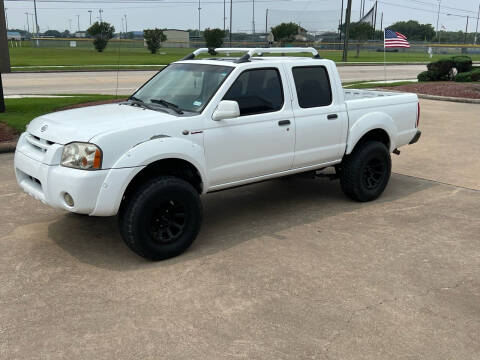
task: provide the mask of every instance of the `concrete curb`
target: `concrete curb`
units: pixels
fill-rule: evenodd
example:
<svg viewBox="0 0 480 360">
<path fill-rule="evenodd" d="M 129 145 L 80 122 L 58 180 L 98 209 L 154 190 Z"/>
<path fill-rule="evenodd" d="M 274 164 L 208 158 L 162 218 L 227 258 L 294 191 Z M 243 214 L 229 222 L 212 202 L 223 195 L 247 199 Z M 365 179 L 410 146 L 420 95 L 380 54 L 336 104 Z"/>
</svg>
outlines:
<svg viewBox="0 0 480 360">
<path fill-rule="evenodd" d="M 17 142 L 18 141 L 13 141 L 9 142 L 0 142 L 0 153 L 7 153 L 14 152 L 16 148 Z"/>
<path fill-rule="evenodd" d="M 461 98 L 451 97 L 433 95 L 423 94 L 417 94 L 419 98 L 431 100 L 447 101 L 451 102 L 464 103 L 476 104 L 480 104 L 480 99 Z"/>
</svg>

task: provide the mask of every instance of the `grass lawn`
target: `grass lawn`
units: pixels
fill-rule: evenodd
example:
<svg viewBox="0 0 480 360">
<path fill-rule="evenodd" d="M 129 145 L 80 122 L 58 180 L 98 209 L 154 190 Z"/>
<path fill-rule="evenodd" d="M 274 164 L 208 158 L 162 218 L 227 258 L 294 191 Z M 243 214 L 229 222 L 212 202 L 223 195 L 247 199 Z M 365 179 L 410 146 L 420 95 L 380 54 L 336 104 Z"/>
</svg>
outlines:
<svg viewBox="0 0 480 360">
<path fill-rule="evenodd" d="M 27 124 L 36 117 L 69 106 L 77 104 L 104 100 L 115 99 L 115 96 L 105 95 L 75 95 L 71 97 L 47 98 L 31 98 L 9 99 L 5 99 L 6 107 L 6 113 L 0 113 L 0 121 L 10 126 L 19 132 L 23 132 Z"/>
<path fill-rule="evenodd" d="M 135 68 L 134 65 L 149 65 L 153 67 L 160 65 L 168 64 L 179 59 L 193 51 L 193 49 L 185 48 L 162 48 L 157 55 L 150 54 L 146 49 L 133 47 L 121 47 L 120 50 L 114 46 L 117 44 L 112 44 L 102 53 L 98 53 L 93 49 L 81 47 L 77 48 L 37 48 L 27 47 L 10 49 L 11 66 L 34 66 L 39 68 L 31 70 L 42 70 L 42 66 L 76 66 L 81 67 L 87 65 L 103 65 L 98 67 L 100 69 L 110 69 L 115 68 L 117 64 L 124 65 L 129 65 Z M 387 54 L 387 62 L 429 62 L 428 55 L 423 53 L 403 52 Z M 359 58 L 355 57 L 355 51 L 349 51 L 349 62 L 383 62 L 383 52 L 361 51 Z M 342 55 L 341 51 L 320 51 L 321 56 L 335 61 L 340 63 Z M 480 55 L 470 55 L 475 61 L 480 61 Z M 446 57 L 448 55 L 434 55 L 433 59 Z M 13 69 L 16 70 L 29 70 L 27 69 Z M 129 67 L 120 67 L 124 69 Z"/>
</svg>

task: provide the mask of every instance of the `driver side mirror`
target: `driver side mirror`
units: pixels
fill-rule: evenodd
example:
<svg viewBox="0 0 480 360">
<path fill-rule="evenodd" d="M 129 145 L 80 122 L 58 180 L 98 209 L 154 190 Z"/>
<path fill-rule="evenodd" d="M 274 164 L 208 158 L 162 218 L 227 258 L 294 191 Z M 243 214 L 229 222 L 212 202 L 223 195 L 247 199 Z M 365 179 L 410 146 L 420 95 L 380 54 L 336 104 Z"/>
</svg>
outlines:
<svg viewBox="0 0 480 360">
<path fill-rule="evenodd" d="M 222 100 L 218 105 L 216 110 L 214 111 L 212 119 L 215 121 L 218 121 L 226 119 L 230 119 L 235 118 L 240 116 L 240 111 L 238 103 L 236 101 L 226 100 Z"/>
</svg>

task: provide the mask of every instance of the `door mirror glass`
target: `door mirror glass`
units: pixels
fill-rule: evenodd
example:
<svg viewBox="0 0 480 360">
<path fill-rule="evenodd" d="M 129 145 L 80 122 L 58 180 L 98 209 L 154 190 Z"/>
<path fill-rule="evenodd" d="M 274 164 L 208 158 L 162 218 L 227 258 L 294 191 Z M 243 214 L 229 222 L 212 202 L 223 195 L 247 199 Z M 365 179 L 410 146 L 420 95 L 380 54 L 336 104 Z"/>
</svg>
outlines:
<svg viewBox="0 0 480 360">
<path fill-rule="evenodd" d="M 217 108 L 213 114 L 213 120 L 216 121 L 220 121 L 220 120 L 236 118 L 240 116 L 240 111 L 238 103 L 235 101 L 227 100 L 223 100 L 218 104 Z"/>
</svg>

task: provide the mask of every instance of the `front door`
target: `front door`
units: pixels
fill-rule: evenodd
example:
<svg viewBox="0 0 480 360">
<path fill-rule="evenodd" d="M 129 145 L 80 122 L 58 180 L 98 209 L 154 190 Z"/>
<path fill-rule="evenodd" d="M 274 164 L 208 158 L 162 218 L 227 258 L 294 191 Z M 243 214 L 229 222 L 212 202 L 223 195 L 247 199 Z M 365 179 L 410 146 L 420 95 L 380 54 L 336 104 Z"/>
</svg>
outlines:
<svg viewBox="0 0 480 360">
<path fill-rule="evenodd" d="M 283 171 L 290 169 L 293 164 L 295 136 L 295 126 L 290 100 L 290 95 L 285 93 L 283 84 L 285 80 L 283 68 L 271 67 L 245 70 L 239 75 L 225 95 L 223 99 L 237 101 L 239 105 L 241 116 L 237 118 L 211 122 L 205 131 L 205 141 L 207 164 L 207 170 L 209 174 L 210 186 L 217 186 L 236 182 Z"/>
</svg>

